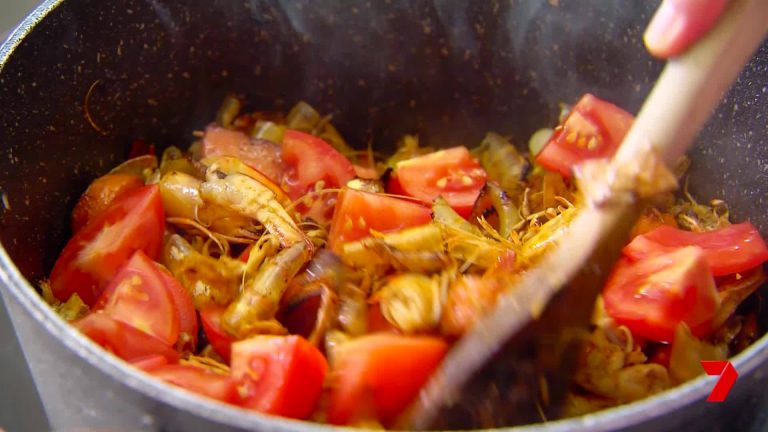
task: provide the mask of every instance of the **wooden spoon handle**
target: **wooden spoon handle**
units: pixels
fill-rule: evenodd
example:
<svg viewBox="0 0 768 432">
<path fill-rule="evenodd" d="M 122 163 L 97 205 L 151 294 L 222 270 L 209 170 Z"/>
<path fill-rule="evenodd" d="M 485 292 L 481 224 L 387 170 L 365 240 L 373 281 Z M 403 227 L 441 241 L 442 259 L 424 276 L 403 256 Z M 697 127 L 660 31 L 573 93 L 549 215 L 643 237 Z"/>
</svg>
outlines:
<svg viewBox="0 0 768 432">
<path fill-rule="evenodd" d="M 619 163 L 637 159 L 647 147 L 649 141 L 669 166 L 685 153 L 726 91 L 763 40 L 768 30 L 768 0 L 733 0 L 724 15 L 709 33 L 681 56 L 669 61 L 639 113 L 633 126 L 625 138 L 614 160 Z"/>
</svg>

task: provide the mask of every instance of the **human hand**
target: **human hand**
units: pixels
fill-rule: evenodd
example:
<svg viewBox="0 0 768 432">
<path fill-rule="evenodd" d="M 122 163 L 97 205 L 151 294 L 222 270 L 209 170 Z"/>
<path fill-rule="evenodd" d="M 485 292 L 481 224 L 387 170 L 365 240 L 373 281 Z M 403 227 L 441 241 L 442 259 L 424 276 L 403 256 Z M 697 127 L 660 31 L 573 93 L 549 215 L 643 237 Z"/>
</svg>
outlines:
<svg viewBox="0 0 768 432">
<path fill-rule="evenodd" d="M 644 35 L 644 41 L 647 48 L 652 55 L 659 58 L 669 58 L 679 55 L 711 29 L 726 7 L 728 0 L 664 0 L 652 19 Z"/>
</svg>

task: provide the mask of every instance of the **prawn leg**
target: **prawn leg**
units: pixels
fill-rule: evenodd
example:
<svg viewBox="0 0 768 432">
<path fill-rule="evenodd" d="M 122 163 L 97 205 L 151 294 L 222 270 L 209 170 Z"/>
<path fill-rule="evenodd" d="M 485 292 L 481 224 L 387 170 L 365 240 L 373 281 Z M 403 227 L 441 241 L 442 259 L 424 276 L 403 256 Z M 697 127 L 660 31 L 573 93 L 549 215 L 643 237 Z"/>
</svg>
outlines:
<svg viewBox="0 0 768 432">
<path fill-rule="evenodd" d="M 222 323 L 224 330 L 240 338 L 259 333 L 285 333 L 285 329 L 275 319 L 283 294 L 288 287 L 289 283 L 309 260 L 310 253 L 307 244 L 303 242 L 298 242 L 278 252 L 275 256 L 266 259 L 252 279 L 246 284 L 237 298 L 231 303 L 222 316 Z"/>
</svg>

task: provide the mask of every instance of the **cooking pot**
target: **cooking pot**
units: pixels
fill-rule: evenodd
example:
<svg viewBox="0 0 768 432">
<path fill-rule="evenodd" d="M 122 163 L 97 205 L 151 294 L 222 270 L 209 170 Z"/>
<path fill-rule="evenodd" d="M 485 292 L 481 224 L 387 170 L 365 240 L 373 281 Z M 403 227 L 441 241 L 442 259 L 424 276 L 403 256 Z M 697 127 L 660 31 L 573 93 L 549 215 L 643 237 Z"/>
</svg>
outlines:
<svg viewBox="0 0 768 432">
<path fill-rule="evenodd" d="M 662 66 L 644 52 L 640 36 L 658 2 L 639 0 L 608 2 L 600 0 L 421 1 L 275 0 L 48 0 L 29 16 L 0 49 L 0 186 L 3 198 L 0 213 L 0 289 L 53 428 L 97 427 L 115 430 L 234 430 L 297 431 L 324 430 L 327 426 L 270 417 L 213 402 L 157 382 L 107 354 L 56 316 L 34 291 L 38 281 L 46 276 L 68 236 L 69 214 L 86 184 L 125 158 L 132 139 L 141 137 L 159 147 L 189 144 L 193 130 L 205 127 L 227 92 L 241 93 L 252 109 L 285 109 L 301 98 L 334 116 L 334 122 L 350 141 L 361 147 L 370 140 L 383 151 L 405 132 L 417 132 L 432 145 L 476 144 L 488 129 L 510 135 L 522 145 L 535 129 L 556 123 L 560 102 L 573 102 L 586 91 L 636 112 Z M 768 236 L 768 103 L 768 46 L 764 44 L 701 135 L 692 156 L 690 188 L 695 197 L 727 199 L 736 220 L 749 219 Z M 760 429 L 768 425 L 768 337 L 763 338 L 732 360 L 740 375 L 725 403 L 704 402 L 717 377 L 703 377 L 649 399 L 588 416 L 522 428 L 528 430 L 633 430 Z"/>
</svg>

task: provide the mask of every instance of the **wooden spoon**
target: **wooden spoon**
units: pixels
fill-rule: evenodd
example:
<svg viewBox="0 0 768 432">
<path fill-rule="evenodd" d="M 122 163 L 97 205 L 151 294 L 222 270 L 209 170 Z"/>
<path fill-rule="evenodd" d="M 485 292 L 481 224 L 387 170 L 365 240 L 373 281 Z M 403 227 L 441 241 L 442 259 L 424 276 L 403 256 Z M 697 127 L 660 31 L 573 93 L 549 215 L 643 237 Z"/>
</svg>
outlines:
<svg viewBox="0 0 768 432">
<path fill-rule="evenodd" d="M 457 342 L 397 426 L 412 429 L 446 429 L 508 426 L 546 420 L 558 417 L 571 382 L 577 356 L 585 338 L 595 301 L 642 208 L 641 190 L 652 186 L 655 165 L 672 165 L 688 148 L 725 92 L 762 41 L 768 31 L 768 0 L 733 0 L 715 28 L 683 55 L 668 62 L 617 153 L 597 178 L 587 178 L 584 183 L 591 196 L 590 205 L 581 209 L 564 236 L 535 266 L 526 272 L 500 297 L 494 309 Z"/>
</svg>

